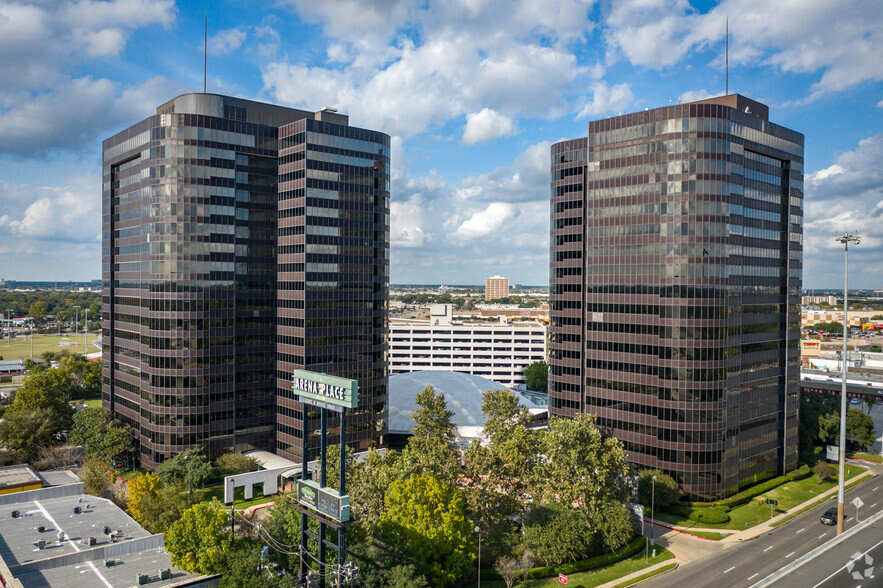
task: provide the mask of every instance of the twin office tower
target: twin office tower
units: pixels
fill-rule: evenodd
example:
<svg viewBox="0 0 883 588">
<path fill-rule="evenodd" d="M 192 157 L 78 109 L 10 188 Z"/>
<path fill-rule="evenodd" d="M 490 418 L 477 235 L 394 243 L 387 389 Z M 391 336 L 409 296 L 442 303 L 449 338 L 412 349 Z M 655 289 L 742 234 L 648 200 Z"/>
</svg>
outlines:
<svg viewBox="0 0 883 588">
<path fill-rule="evenodd" d="M 385 430 L 389 231 L 389 136 L 349 126 L 347 117 L 327 109 L 314 113 L 210 94 L 186 94 L 159 107 L 156 114 L 104 142 L 103 238 L 104 404 L 137 431 L 142 464 L 151 468 L 183 449 L 198 445 L 215 454 L 226 449 L 270 448 L 294 460 L 302 454 L 301 408 L 291 393 L 291 372 L 303 368 L 360 380 L 360 406 L 348 423 L 348 439 L 363 448 L 378 440 Z M 623 440 L 632 461 L 674 474 L 686 491 L 702 496 L 719 496 L 796 464 L 803 136 L 769 122 L 767 108 L 738 94 L 591 122 L 588 136 L 552 146 L 550 407 L 553 414 L 596 413 L 602 430 Z M 310 438 L 306 446 L 311 453 L 319 440 Z"/>
</svg>

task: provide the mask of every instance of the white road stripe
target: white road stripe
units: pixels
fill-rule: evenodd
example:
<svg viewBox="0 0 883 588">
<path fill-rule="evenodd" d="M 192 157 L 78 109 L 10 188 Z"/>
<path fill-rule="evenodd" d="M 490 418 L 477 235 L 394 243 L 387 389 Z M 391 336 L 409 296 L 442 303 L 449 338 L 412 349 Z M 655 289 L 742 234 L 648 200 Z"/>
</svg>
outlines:
<svg viewBox="0 0 883 588">
<path fill-rule="evenodd" d="M 869 507 L 872 508 L 876 507 L 878 503 L 874 503 Z"/>
<path fill-rule="evenodd" d="M 770 550 L 775 546 L 773 545 L 771 545 L 767 547 L 762 551 L 765 552 L 766 552 Z"/>
<path fill-rule="evenodd" d="M 724 574 L 728 573 L 734 570 L 735 570 L 735 566 L 733 566 L 723 571 Z"/>
<path fill-rule="evenodd" d="M 796 534 L 799 534 L 805 531 L 806 530 L 805 526 L 804 528 L 802 528 L 797 531 L 796 530 Z"/>
<path fill-rule="evenodd" d="M 64 533 L 65 537 L 68 537 L 69 544 L 73 547 L 76 552 L 81 552 L 75 541 L 72 541 L 70 538 L 58 524 L 50 514 L 42 505 L 38 500 L 33 500 L 34 503 L 46 519 L 54 526 L 57 531 Z M 88 561 L 87 564 L 102 581 L 107 588 L 114 588 L 112 584 L 104 577 L 92 561 Z"/>
<path fill-rule="evenodd" d="M 784 557 L 787 558 L 788 558 L 794 555 L 796 552 L 793 551 L 791 552 Z"/>
<path fill-rule="evenodd" d="M 850 562 L 839 568 L 834 572 L 820 582 L 816 584 L 813 588 L 817 588 L 823 584 L 828 580 L 836 575 L 842 570 L 846 569 L 850 563 L 861 559 L 864 555 L 868 553 L 883 543 L 883 541 L 881 541 L 876 544 L 868 549 L 864 553 L 860 553 L 858 558 L 850 558 Z"/>
<path fill-rule="evenodd" d="M 877 487 L 872 488 L 872 491 L 877 491 L 879 487 L 880 486 L 875 486 Z"/>
<path fill-rule="evenodd" d="M 818 538 L 821 539 L 825 537 L 826 537 L 826 533 L 823 533 L 819 535 Z"/>
<path fill-rule="evenodd" d="M 746 579 L 749 581 L 752 580 L 754 578 L 759 575 L 759 573 L 755 573 Z"/>
</svg>

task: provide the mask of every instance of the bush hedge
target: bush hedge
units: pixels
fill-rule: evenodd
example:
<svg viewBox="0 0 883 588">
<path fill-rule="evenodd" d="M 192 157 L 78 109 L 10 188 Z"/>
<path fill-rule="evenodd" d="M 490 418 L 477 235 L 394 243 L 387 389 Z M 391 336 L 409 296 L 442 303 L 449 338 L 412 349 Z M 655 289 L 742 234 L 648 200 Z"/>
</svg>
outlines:
<svg viewBox="0 0 883 588">
<path fill-rule="evenodd" d="M 678 506 L 685 506 L 697 508 L 723 508 L 728 511 L 738 506 L 745 504 L 755 497 L 779 486 L 787 482 L 803 479 L 811 475 L 812 471 L 808 465 L 804 464 L 786 475 L 773 478 L 761 483 L 752 486 L 734 495 L 722 500 L 713 502 L 683 502 Z"/>
<path fill-rule="evenodd" d="M 556 566 L 543 566 L 531 568 L 528 572 L 528 579 L 538 579 L 556 576 L 560 574 L 571 574 L 599 568 L 607 566 L 632 556 L 641 551 L 645 545 L 643 537 L 637 537 L 629 543 L 618 550 L 583 560 Z M 493 569 L 480 569 L 481 580 L 498 580 L 503 578 Z"/>
<path fill-rule="evenodd" d="M 724 524 L 730 521 L 730 516 L 722 509 L 714 507 L 697 507 L 686 505 L 677 505 L 669 509 L 670 512 L 687 518 L 693 521 L 709 524 Z"/>
</svg>

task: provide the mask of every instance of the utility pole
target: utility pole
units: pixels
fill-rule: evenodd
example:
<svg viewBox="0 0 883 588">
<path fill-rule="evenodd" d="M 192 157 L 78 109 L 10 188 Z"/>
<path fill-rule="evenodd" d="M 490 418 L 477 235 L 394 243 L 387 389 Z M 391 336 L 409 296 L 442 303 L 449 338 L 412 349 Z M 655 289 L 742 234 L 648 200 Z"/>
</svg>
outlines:
<svg viewBox="0 0 883 588">
<path fill-rule="evenodd" d="M 75 336 L 78 331 L 78 322 L 79 312 L 80 306 L 75 304 L 74 308 L 76 309 L 75 312 L 75 323 L 73 331 L 73 332 Z"/>
<path fill-rule="evenodd" d="M 88 322 L 88 315 L 89 309 L 87 308 L 85 309 L 84 330 L 84 337 L 83 341 L 84 347 L 84 352 L 83 350 L 84 357 L 87 353 L 87 344 Z"/>
<path fill-rule="evenodd" d="M 848 371 L 847 364 L 848 318 L 848 247 L 850 242 L 859 245 L 860 237 L 846 233 L 842 236 L 834 239 L 844 245 L 844 291 L 843 314 L 843 343 L 841 360 L 842 368 L 840 423 L 839 456 L 838 503 L 837 524 L 837 535 L 843 534 L 844 529 L 845 508 L 844 503 L 845 481 L 846 426 L 847 410 L 847 377 Z"/>
</svg>

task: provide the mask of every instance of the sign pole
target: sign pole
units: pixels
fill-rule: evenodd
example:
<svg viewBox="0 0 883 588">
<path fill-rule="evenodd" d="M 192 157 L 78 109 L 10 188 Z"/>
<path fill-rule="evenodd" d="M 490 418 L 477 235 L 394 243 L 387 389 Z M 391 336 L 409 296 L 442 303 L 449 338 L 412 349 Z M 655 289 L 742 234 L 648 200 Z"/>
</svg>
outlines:
<svg viewBox="0 0 883 588">
<path fill-rule="evenodd" d="M 327 433 L 327 417 L 325 408 L 320 408 L 320 487 L 324 488 L 327 484 L 326 475 Z M 326 548 L 325 544 L 326 532 L 326 525 L 320 521 L 319 526 L 319 584 L 320 588 L 325 588 L 325 584 L 326 568 L 325 564 L 326 558 Z"/>
<path fill-rule="evenodd" d="M 346 440 L 346 409 L 344 408 L 340 414 L 340 431 L 339 484 L 339 491 L 342 496 L 346 494 L 345 462 Z M 345 559 L 345 527 L 341 526 L 338 530 L 338 588 L 341 586 L 341 574 Z"/>
<path fill-rule="evenodd" d="M 307 404 L 301 402 L 302 412 L 302 469 L 301 480 L 307 481 L 308 460 L 307 453 Z M 307 545 L 307 514 L 301 513 L 301 581 L 305 580 L 307 576 L 307 572 L 308 568 L 306 559 Z"/>
</svg>

